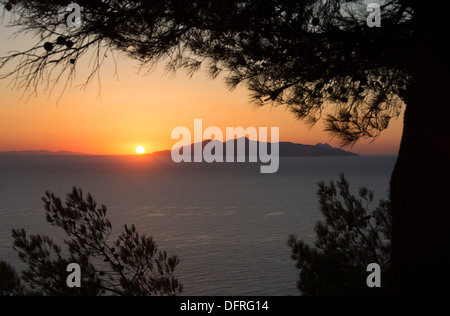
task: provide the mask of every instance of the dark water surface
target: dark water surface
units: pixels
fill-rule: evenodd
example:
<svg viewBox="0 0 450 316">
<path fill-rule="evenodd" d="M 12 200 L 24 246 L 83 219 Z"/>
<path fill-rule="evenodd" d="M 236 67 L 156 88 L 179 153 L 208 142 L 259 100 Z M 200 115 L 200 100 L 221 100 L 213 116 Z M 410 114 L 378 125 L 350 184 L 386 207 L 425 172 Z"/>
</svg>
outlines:
<svg viewBox="0 0 450 316">
<path fill-rule="evenodd" d="M 162 158 L 123 156 L 69 156 L 23 157 L 0 157 L 0 258 L 9 262 L 19 269 L 24 267 L 12 249 L 11 229 L 24 227 L 28 233 L 50 234 L 57 241 L 65 237 L 64 233 L 46 223 L 41 198 L 47 189 L 64 198 L 74 185 L 80 187 L 86 192 L 90 192 L 99 204 L 107 205 L 114 230 L 113 238 L 120 233 L 124 224 L 135 224 L 139 231 L 153 236 L 160 249 L 168 250 L 169 255 L 177 254 L 181 261 L 176 274 L 185 284 L 185 295 L 299 295 L 295 285 L 298 275 L 286 244 L 289 234 L 296 234 L 302 239 L 314 242 L 314 224 L 321 218 L 316 195 L 318 181 L 337 180 L 340 173 L 345 173 L 355 193 L 361 185 L 374 190 L 376 199 L 386 197 L 391 173 L 397 157 L 389 156 L 336 157 L 303 157 L 281 158 L 279 171 L 275 174 L 259 174 L 259 164 L 175 164 Z"/>
</svg>

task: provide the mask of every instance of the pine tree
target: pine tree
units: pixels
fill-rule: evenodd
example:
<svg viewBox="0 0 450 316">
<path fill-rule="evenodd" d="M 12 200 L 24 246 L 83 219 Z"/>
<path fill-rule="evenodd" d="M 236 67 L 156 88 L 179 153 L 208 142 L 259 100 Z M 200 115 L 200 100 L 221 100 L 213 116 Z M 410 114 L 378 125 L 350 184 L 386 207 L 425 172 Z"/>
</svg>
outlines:
<svg viewBox="0 0 450 316">
<path fill-rule="evenodd" d="M 23 279 L 27 285 L 45 295 L 57 296 L 62 295 L 81 295 L 86 296 L 107 295 L 130 296 L 148 296 L 152 295 L 171 296 L 180 294 L 184 286 L 174 277 L 174 271 L 179 262 L 177 256 L 168 256 L 166 252 L 158 249 L 152 237 L 137 233 L 135 226 L 125 226 L 124 230 L 114 242 L 109 241 L 112 230 L 111 222 L 106 218 L 107 212 L 106 205 L 99 206 L 89 193 L 85 198 L 81 189 L 74 187 L 71 193 L 67 194 L 67 200 L 65 204 L 57 197 L 48 191 L 43 199 L 45 207 L 47 221 L 52 225 L 63 229 L 69 237 L 63 241 L 65 248 L 57 244 L 49 237 L 38 234 L 28 236 L 24 229 L 13 230 L 14 248 L 23 262 L 27 264 L 27 268 L 23 273 Z M 68 288 L 67 279 L 68 275 L 67 268 L 70 263 L 75 263 L 79 265 L 81 270 L 81 287 Z"/>
<path fill-rule="evenodd" d="M 328 296 L 333 295 L 391 295 L 390 278 L 390 269 L 392 226 L 392 217 L 390 201 L 381 200 L 376 208 L 371 209 L 371 204 L 374 199 L 374 193 L 364 187 L 359 189 L 357 196 L 351 194 L 349 183 L 342 174 L 336 184 L 332 180 L 328 186 L 323 182 L 319 183 L 318 193 L 320 205 L 320 210 L 326 220 L 317 222 L 315 229 L 317 239 L 313 247 L 291 235 L 288 244 L 292 251 L 292 259 L 296 262 L 296 266 L 300 271 L 300 277 L 297 283 L 297 287 L 303 295 L 312 296 L 323 295 Z M 382 288 L 369 288 L 366 283 L 368 273 L 366 271 L 368 264 L 377 263 L 381 268 Z"/>
</svg>

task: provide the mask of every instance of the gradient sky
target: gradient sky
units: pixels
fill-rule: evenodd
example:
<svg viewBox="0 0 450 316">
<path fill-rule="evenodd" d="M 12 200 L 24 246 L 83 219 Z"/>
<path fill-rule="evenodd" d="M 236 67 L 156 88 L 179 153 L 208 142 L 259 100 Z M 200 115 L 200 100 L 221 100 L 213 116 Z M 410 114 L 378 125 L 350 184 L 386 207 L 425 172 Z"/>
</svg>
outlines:
<svg viewBox="0 0 450 316">
<path fill-rule="evenodd" d="M 0 80 L 0 151 L 31 150 L 63 150 L 84 152 L 94 154 L 117 154 L 121 155 L 134 154 L 136 146 L 143 145 L 150 152 L 172 148 L 177 141 L 171 139 L 171 131 L 178 126 L 185 126 L 193 130 L 194 119 L 198 118 L 203 119 L 203 128 L 210 126 L 217 126 L 225 132 L 225 127 L 280 127 L 280 141 L 288 141 L 306 144 L 326 143 L 339 148 L 339 141 L 323 131 L 323 126 L 320 122 L 310 130 L 284 107 L 257 107 L 250 102 L 249 92 L 243 87 L 230 92 L 221 79 L 212 80 L 203 72 L 196 73 L 190 80 L 183 72 L 178 72 L 175 78 L 163 74 L 164 67 L 163 63 L 149 75 L 138 74 L 138 63 L 121 55 L 118 60 L 118 78 L 114 77 L 115 71 L 113 59 L 109 57 L 101 73 L 101 90 L 96 80 L 83 91 L 79 86 L 85 80 L 88 73 L 82 65 L 78 66 L 76 79 L 57 102 L 62 86 L 57 87 L 51 95 L 41 90 L 38 95 L 30 98 L 22 97 L 20 92 L 12 91 L 8 86 L 11 80 L 7 79 Z M 402 118 L 391 122 L 390 127 L 374 142 L 364 139 L 352 147 L 343 148 L 364 155 L 397 155 L 399 146 L 402 128 Z M 33 42 L 28 38 L 11 39 L 12 30 L 0 25 L 0 53 L 3 57 L 8 51 L 29 48 Z M 86 67 L 89 58 L 85 57 Z"/>
</svg>

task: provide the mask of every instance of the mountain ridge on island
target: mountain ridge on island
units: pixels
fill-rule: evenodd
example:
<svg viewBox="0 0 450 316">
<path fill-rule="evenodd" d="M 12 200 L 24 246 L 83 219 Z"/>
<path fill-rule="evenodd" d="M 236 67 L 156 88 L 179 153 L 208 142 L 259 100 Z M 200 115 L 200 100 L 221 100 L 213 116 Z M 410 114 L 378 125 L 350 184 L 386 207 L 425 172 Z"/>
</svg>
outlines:
<svg viewBox="0 0 450 316">
<path fill-rule="evenodd" d="M 335 156 L 361 156 L 355 153 L 331 146 L 328 144 L 319 143 L 315 145 L 307 145 L 289 142 L 279 142 L 279 155 L 282 157 L 294 157 Z M 204 149 L 206 145 L 213 141 L 219 143 L 218 145 L 222 144 L 224 156 L 226 153 L 226 144 L 230 142 L 234 142 L 234 153 L 237 154 L 237 141 L 233 140 L 230 140 L 226 142 L 222 142 L 214 140 L 206 140 L 201 142 L 202 150 Z M 252 141 L 245 137 L 245 152 L 247 157 L 249 150 L 250 142 L 256 142 L 258 150 L 262 142 L 256 141 Z M 164 150 L 149 154 L 156 156 L 170 156 L 172 151 L 173 150 Z M 194 155 L 195 142 L 191 145 L 191 154 Z M 266 147 L 270 154 L 271 143 L 268 142 Z M 174 150 L 184 151 L 181 147 Z M 189 146 L 189 145 L 182 147 L 184 148 Z"/>
</svg>

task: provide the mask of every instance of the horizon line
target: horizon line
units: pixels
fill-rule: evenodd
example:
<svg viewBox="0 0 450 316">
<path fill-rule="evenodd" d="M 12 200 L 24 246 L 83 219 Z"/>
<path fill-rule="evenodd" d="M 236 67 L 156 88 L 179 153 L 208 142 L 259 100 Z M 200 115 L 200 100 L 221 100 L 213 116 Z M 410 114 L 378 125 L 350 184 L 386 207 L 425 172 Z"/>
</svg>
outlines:
<svg viewBox="0 0 450 316">
<path fill-rule="evenodd" d="M 56 150 L 56 151 L 45 149 L 25 149 L 21 150 L 12 150 L 0 151 L 0 155 L 3 154 L 12 154 L 16 153 L 19 154 L 29 152 L 31 156 L 32 153 L 45 152 L 51 154 L 65 153 L 66 151 L 68 155 L 60 154 L 60 156 L 138 156 L 151 155 L 156 153 L 160 153 L 166 151 L 171 151 L 174 149 L 165 149 L 157 150 L 152 152 L 140 154 L 95 154 L 83 152 L 68 150 Z M 179 149 L 183 147 L 190 146 L 199 143 L 203 143 L 209 141 L 217 141 L 225 144 L 226 142 L 238 140 L 244 138 L 249 141 L 257 142 L 259 143 L 262 141 L 249 139 L 246 135 L 241 137 L 222 141 L 215 139 L 206 139 L 199 142 L 194 142 L 188 145 L 181 146 Z M 345 150 L 340 147 L 334 147 L 326 142 L 324 143 L 320 142 L 315 144 L 309 144 L 297 143 L 290 141 L 279 141 L 273 143 L 284 143 L 295 144 L 307 146 L 327 145 L 334 148 Z M 272 144 L 272 142 L 266 141 L 267 144 Z M 359 155 L 359 153 L 354 153 Z"/>
</svg>

